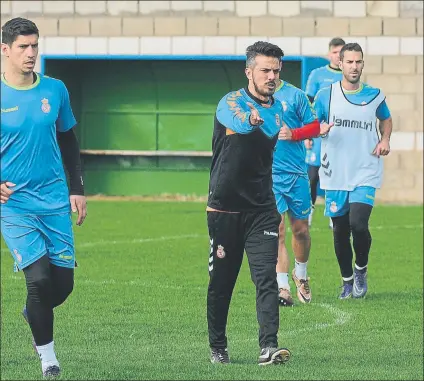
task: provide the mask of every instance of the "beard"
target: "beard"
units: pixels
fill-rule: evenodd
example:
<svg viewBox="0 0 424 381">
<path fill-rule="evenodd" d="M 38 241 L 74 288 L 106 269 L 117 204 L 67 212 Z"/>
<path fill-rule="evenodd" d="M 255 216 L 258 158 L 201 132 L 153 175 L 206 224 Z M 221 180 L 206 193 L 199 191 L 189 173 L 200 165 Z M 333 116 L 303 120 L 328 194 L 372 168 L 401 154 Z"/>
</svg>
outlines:
<svg viewBox="0 0 424 381">
<path fill-rule="evenodd" d="M 357 77 L 355 78 L 350 75 L 349 74 L 346 78 L 351 84 L 355 84 L 359 82 L 361 78 L 362 70 L 357 72 Z"/>
<path fill-rule="evenodd" d="M 348 80 L 351 84 L 355 84 L 359 82 L 360 80 L 360 76 L 359 76 L 355 78 L 347 78 Z"/>
<path fill-rule="evenodd" d="M 261 90 L 257 84 L 254 78 L 253 78 L 252 82 L 256 92 L 262 96 L 269 96 L 274 94 L 276 88 L 275 83 L 276 82 L 272 82 L 274 83 L 274 87 L 275 88 L 271 89 L 265 84 L 263 88 Z"/>
</svg>

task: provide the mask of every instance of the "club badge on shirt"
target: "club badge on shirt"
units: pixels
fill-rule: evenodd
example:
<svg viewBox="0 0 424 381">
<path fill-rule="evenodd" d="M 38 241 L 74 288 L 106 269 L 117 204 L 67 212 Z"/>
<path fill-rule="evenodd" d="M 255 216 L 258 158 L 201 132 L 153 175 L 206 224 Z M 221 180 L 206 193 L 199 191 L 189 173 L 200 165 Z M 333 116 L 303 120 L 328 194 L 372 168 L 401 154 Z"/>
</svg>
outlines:
<svg viewBox="0 0 424 381">
<path fill-rule="evenodd" d="M 275 114 L 275 118 L 277 127 L 280 127 L 280 118 L 278 114 Z"/>
<path fill-rule="evenodd" d="M 41 108 L 43 112 L 47 114 L 48 113 L 50 112 L 51 108 L 50 104 L 48 103 L 48 99 L 45 98 L 41 100 L 42 105 Z"/>
</svg>

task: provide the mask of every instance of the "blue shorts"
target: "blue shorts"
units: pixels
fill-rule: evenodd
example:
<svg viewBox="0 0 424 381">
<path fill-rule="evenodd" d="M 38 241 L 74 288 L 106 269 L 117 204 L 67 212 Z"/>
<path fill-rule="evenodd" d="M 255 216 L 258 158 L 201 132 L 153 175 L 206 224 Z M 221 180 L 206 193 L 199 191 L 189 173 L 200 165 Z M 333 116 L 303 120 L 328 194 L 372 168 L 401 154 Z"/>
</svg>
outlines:
<svg viewBox="0 0 424 381">
<path fill-rule="evenodd" d="M 348 213 L 350 208 L 349 203 L 363 203 L 374 207 L 376 189 L 372 187 L 368 186 L 361 186 L 356 188 L 352 191 L 325 190 L 325 216 L 332 217 L 337 217 L 342 216 Z"/>
<path fill-rule="evenodd" d="M 291 216 L 296 219 L 307 219 L 311 211 L 312 207 L 310 187 L 309 179 L 307 175 L 302 175 L 288 174 L 280 175 L 272 174 L 273 182 L 273 191 L 276 199 L 277 209 L 280 214 L 284 213 L 288 210 Z"/>
<path fill-rule="evenodd" d="M 71 212 L 52 215 L 18 215 L 1 218 L 1 231 L 4 239 L 15 261 L 15 268 L 21 270 L 33 263 L 43 256 L 47 254 L 51 263 L 57 266 L 69 268 L 75 268 L 74 239 L 72 225 Z"/>
</svg>

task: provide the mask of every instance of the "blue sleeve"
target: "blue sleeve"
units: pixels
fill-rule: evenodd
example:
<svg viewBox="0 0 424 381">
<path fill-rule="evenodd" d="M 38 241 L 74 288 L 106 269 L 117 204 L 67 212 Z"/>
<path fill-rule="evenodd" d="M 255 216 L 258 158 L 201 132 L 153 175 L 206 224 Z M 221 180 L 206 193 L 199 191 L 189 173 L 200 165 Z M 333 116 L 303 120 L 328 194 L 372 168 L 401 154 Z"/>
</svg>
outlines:
<svg viewBox="0 0 424 381">
<path fill-rule="evenodd" d="M 217 107 L 216 116 L 219 122 L 225 127 L 235 132 L 235 133 L 246 134 L 250 133 L 255 127 L 250 124 L 249 120 L 250 114 L 250 110 L 248 106 L 244 104 L 241 100 L 242 97 L 238 97 L 234 96 L 234 93 L 231 93 L 222 98 Z"/>
<path fill-rule="evenodd" d="M 62 132 L 66 132 L 72 128 L 76 125 L 76 121 L 71 107 L 69 94 L 67 89 L 64 83 L 61 80 L 60 83 L 61 103 L 60 107 L 58 117 L 56 124 L 58 131 Z"/>
<path fill-rule="evenodd" d="M 299 92 L 297 98 L 298 96 L 297 107 L 297 113 L 299 120 L 301 120 L 303 125 L 305 125 L 313 122 L 313 121 L 317 119 L 317 117 L 315 111 L 312 106 L 312 105 L 304 92 Z"/>
<path fill-rule="evenodd" d="M 328 122 L 328 115 L 329 95 L 328 93 L 322 90 L 317 93 L 317 94 L 314 100 L 314 102 L 313 106 L 315 110 L 317 118 L 320 123 L 324 121 L 324 122 Z"/>
<path fill-rule="evenodd" d="M 313 70 L 310 74 L 308 78 L 305 91 L 306 95 L 314 98 L 318 90 L 318 83 L 316 78 L 317 74 L 316 70 Z"/>
<path fill-rule="evenodd" d="M 391 115 L 391 114 L 385 100 L 384 100 L 379 106 L 376 111 L 376 115 L 379 120 L 384 120 L 388 119 Z"/>
</svg>

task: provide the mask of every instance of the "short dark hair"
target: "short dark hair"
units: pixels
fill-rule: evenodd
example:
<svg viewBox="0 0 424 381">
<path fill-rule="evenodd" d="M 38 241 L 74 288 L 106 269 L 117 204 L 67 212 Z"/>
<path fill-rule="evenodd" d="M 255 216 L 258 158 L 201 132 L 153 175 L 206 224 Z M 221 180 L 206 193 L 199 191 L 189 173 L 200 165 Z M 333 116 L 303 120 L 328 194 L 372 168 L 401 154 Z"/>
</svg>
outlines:
<svg viewBox="0 0 424 381">
<path fill-rule="evenodd" d="M 255 61 L 255 57 L 259 55 L 270 57 L 278 58 L 280 61 L 284 57 L 284 53 L 282 49 L 275 45 L 268 42 L 258 41 L 253 44 L 247 47 L 246 52 L 246 67 L 252 66 Z"/>
<path fill-rule="evenodd" d="M 334 37 L 329 43 L 329 50 L 332 47 L 344 46 L 345 45 L 345 41 L 342 38 L 338 37 Z"/>
<path fill-rule="evenodd" d="M 2 27 L 2 43 L 8 44 L 10 47 L 20 34 L 26 36 L 35 34 L 39 37 L 39 31 L 35 23 L 25 18 L 18 17 L 10 20 L 5 23 Z"/>
<path fill-rule="evenodd" d="M 343 46 L 340 52 L 340 61 L 343 61 L 345 51 L 352 51 L 361 52 L 363 58 L 363 52 L 361 46 L 357 43 L 348 43 Z"/>
</svg>

